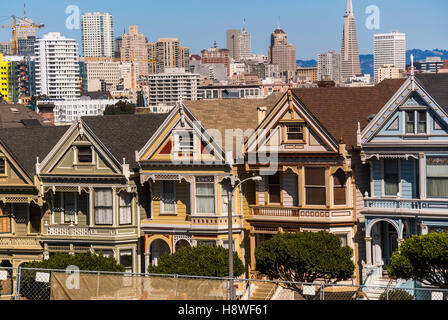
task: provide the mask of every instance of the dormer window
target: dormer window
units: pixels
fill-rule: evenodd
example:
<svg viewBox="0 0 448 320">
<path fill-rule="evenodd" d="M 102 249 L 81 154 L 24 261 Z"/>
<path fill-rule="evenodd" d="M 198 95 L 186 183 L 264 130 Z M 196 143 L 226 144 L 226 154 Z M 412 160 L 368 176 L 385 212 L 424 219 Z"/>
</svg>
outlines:
<svg viewBox="0 0 448 320">
<path fill-rule="evenodd" d="M 6 173 L 6 160 L 4 158 L 0 158 L 0 175 L 5 175 Z"/>
<path fill-rule="evenodd" d="M 426 126 L 427 128 L 426 121 L 426 112 L 424 111 L 418 111 L 418 133 L 426 133 L 427 131 Z"/>
<path fill-rule="evenodd" d="M 92 163 L 93 158 L 91 146 L 79 146 L 78 149 L 78 163 Z"/>
</svg>

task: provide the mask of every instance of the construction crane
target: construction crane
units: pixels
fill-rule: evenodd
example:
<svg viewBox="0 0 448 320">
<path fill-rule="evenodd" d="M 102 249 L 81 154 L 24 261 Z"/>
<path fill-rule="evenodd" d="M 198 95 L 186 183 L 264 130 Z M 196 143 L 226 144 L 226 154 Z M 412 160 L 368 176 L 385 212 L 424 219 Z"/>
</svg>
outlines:
<svg viewBox="0 0 448 320">
<path fill-rule="evenodd" d="M 0 25 L 0 28 L 8 28 L 12 29 L 12 35 L 11 42 L 12 54 L 17 56 L 18 52 L 18 46 L 17 29 L 20 28 L 36 28 L 39 30 L 45 26 L 44 24 L 40 24 L 38 25 L 34 24 L 26 25 L 18 25 L 16 24 L 16 20 L 23 20 L 14 16 L 12 16 L 12 25 Z"/>
<path fill-rule="evenodd" d="M 133 51 L 132 49 L 130 59 L 125 59 L 125 61 L 130 61 L 131 63 L 131 88 L 134 89 L 136 88 L 136 80 L 135 69 L 135 65 L 134 67 L 135 62 L 151 62 L 155 63 L 156 62 L 155 60 L 145 59 L 135 59 L 134 49 Z"/>
</svg>

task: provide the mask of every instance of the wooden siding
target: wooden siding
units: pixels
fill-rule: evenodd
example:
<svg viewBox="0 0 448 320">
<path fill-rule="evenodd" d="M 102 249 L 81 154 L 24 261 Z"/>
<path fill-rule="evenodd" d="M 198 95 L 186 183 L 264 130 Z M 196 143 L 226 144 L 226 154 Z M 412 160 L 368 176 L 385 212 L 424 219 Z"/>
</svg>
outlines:
<svg viewBox="0 0 448 320">
<path fill-rule="evenodd" d="M 412 199 L 415 196 L 416 192 L 416 187 L 414 182 L 415 180 L 415 161 L 414 159 L 410 159 L 408 160 L 401 160 L 401 188 L 402 198 L 408 199 Z"/>
<path fill-rule="evenodd" d="M 29 206 L 26 204 L 14 204 L 14 210 L 13 208 L 14 218 L 14 231 L 16 236 L 24 236 L 28 234 L 27 226 L 28 222 L 28 214 Z"/>
</svg>

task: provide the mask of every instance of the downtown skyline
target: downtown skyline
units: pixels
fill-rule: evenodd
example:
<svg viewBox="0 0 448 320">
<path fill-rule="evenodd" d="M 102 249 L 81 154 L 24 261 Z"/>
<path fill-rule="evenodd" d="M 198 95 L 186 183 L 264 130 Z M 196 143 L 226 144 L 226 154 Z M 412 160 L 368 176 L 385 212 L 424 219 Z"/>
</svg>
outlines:
<svg viewBox="0 0 448 320">
<path fill-rule="evenodd" d="M 316 59 L 317 54 L 331 49 L 339 51 L 341 46 L 345 0 L 323 0 L 315 1 L 305 0 L 293 2 L 284 0 L 273 3 L 265 1 L 241 3 L 232 0 L 226 2 L 226 10 L 222 9 L 222 5 L 215 3 L 190 2 L 176 1 L 168 3 L 150 3 L 134 0 L 128 1 L 130 10 L 119 10 L 119 3 L 112 3 L 102 0 L 92 3 L 84 0 L 74 1 L 28 0 L 26 4 L 27 8 L 27 16 L 33 19 L 35 23 L 43 23 L 46 27 L 38 32 L 38 38 L 49 32 L 60 32 L 64 36 L 74 38 L 81 43 L 81 30 L 68 30 L 65 26 L 66 15 L 65 10 L 69 5 L 78 5 L 81 15 L 87 12 L 111 13 L 114 19 L 114 37 L 120 36 L 129 25 L 138 25 L 140 30 L 151 42 L 163 37 L 177 37 L 195 53 L 212 46 L 215 39 L 219 47 L 226 47 L 226 29 L 242 28 L 244 18 L 248 32 L 252 34 L 252 52 L 266 55 L 271 33 L 278 25 L 288 33 L 288 42 L 297 45 L 297 59 Z M 424 6 L 416 0 L 390 2 L 385 0 L 353 0 L 360 54 L 373 54 L 373 34 L 395 31 L 403 32 L 408 35 L 408 49 L 446 49 L 448 45 L 444 30 L 448 28 L 448 23 L 442 15 L 448 7 L 448 3 L 438 0 L 425 1 Z M 380 29 L 367 30 L 365 22 L 369 15 L 364 12 L 369 5 L 376 5 L 380 10 Z M 23 1 L 5 3 L 2 11 L 4 15 L 23 16 Z M 8 41 L 10 37 L 10 30 L 0 28 L 0 41 Z M 10 23 L 6 16 L 0 16 L 0 24 Z M 424 22 L 431 18 L 431 24 Z M 401 18 L 404 11 L 406 19 Z M 48 14 L 50 5 L 52 14 Z M 289 10 L 283 10 L 286 5 Z"/>
</svg>

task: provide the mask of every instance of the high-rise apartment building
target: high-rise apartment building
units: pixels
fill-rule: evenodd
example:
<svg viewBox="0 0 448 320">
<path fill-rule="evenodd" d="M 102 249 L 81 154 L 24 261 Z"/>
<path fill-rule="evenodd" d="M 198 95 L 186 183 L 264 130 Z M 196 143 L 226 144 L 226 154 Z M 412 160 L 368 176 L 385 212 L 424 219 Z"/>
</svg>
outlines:
<svg viewBox="0 0 448 320">
<path fill-rule="evenodd" d="M 378 34 L 374 35 L 374 77 L 376 82 L 381 82 L 379 81 L 378 72 L 379 68 L 386 65 L 390 65 L 401 70 L 406 70 L 406 34 L 395 32 L 391 33 L 383 34 Z"/>
<path fill-rule="evenodd" d="M 147 40 L 144 34 L 138 34 L 138 26 L 129 26 L 129 33 L 122 36 L 121 50 L 120 53 L 122 62 L 133 61 L 138 65 L 139 75 L 144 76 L 149 76 L 149 70 Z"/>
<path fill-rule="evenodd" d="M 296 71 L 296 46 L 292 44 L 288 44 L 286 32 L 278 27 L 271 35 L 271 45 L 268 50 L 269 62 L 272 64 L 278 65 L 278 69 L 281 74 L 287 79 L 291 79 L 294 75 Z"/>
<path fill-rule="evenodd" d="M 118 85 L 123 84 L 124 89 L 130 89 L 134 86 L 131 82 L 133 77 L 132 72 L 132 62 L 123 62 L 106 59 L 82 58 L 85 65 L 85 74 L 87 85 L 87 91 L 101 91 L 102 87 L 107 91 L 116 91 Z M 134 65 L 134 74 L 136 79 L 138 76 L 137 66 Z"/>
<path fill-rule="evenodd" d="M 0 53 L 0 102 L 2 99 L 9 102 L 9 81 L 8 77 L 9 73 L 9 68 L 10 64 L 8 61 L 4 61 L 3 59 L 3 55 L 4 54 Z"/>
<path fill-rule="evenodd" d="M 17 39 L 26 39 L 29 37 L 36 37 L 36 28 L 30 26 L 34 25 L 33 24 L 33 20 L 25 16 L 22 18 L 18 18 L 16 24 L 17 26 L 16 31 L 17 35 Z"/>
<path fill-rule="evenodd" d="M 179 40 L 176 38 L 161 38 L 156 42 L 148 43 L 148 48 L 149 64 L 151 73 L 163 73 L 166 68 L 183 68 L 187 71 L 189 71 L 189 55 L 190 51 L 188 47 L 181 46 Z"/>
<path fill-rule="evenodd" d="M 230 58 L 237 62 L 248 58 L 251 54 L 251 36 L 249 32 L 248 33 L 244 26 L 242 30 L 238 29 L 231 29 L 227 30 L 226 34 L 227 44 L 227 48 L 230 54 Z"/>
<path fill-rule="evenodd" d="M 48 33 L 41 38 L 36 40 L 35 50 L 36 56 L 35 69 L 36 67 L 36 90 L 38 95 L 45 95 L 54 100 L 72 100 L 77 99 L 80 95 L 79 61 L 78 54 L 78 45 L 75 39 L 64 38 L 60 33 Z"/>
<path fill-rule="evenodd" d="M 349 79 L 354 76 L 361 74 L 361 70 L 357 37 L 355 19 L 354 15 L 353 10 L 352 0 L 347 0 L 346 6 L 346 10 L 344 18 L 344 25 L 342 45 L 341 56 L 341 74 L 344 81 Z"/>
<path fill-rule="evenodd" d="M 105 13 L 94 12 L 96 13 L 86 13 L 81 18 L 82 42 L 82 51 L 84 57 L 113 57 L 114 47 L 113 24 L 113 20 L 112 15 Z"/>
<path fill-rule="evenodd" d="M 204 64 L 222 64 L 226 67 L 227 71 L 227 76 L 230 76 L 230 51 L 227 49 L 218 48 L 215 42 L 213 47 L 206 50 L 202 50 L 201 53 L 201 63 Z"/>
<path fill-rule="evenodd" d="M 166 68 L 164 73 L 154 74 L 149 75 L 148 79 L 149 91 L 149 105 L 153 106 L 160 105 L 166 105 L 170 106 L 174 105 L 181 100 L 197 100 L 198 96 L 198 89 L 200 82 L 200 75 L 198 74 L 187 73 L 184 68 Z"/>
<path fill-rule="evenodd" d="M 333 81 L 337 83 L 341 81 L 341 56 L 340 54 L 330 50 L 330 51 L 318 55 L 318 81 Z"/>
</svg>

